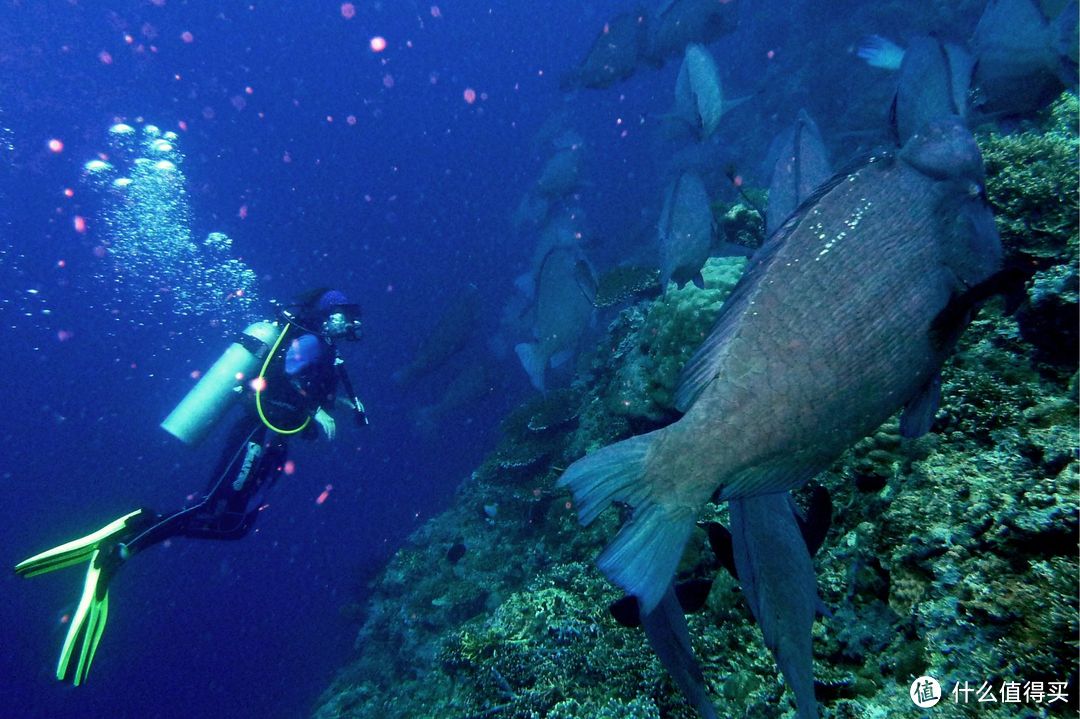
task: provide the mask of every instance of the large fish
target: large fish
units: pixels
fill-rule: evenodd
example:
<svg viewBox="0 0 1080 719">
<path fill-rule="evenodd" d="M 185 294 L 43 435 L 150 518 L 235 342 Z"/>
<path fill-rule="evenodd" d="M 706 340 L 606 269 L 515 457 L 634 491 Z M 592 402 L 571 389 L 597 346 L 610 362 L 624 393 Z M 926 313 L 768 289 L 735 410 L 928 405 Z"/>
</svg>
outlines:
<svg viewBox="0 0 1080 719">
<path fill-rule="evenodd" d="M 654 64 L 661 65 L 668 57 L 681 55 L 688 44 L 694 43 L 709 44 L 735 29 L 737 22 L 737 2 L 733 0 L 665 0 L 659 8 L 651 26 L 648 45 L 644 57 Z"/>
<path fill-rule="evenodd" d="M 523 195 L 517 207 L 511 216 L 511 224 L 515 232 L 520 233 L 530 230 L 541 225 L 547 217 L 551 204 L 548 199 L 529 191 Z"/>
<path fill-rule="evenodd" d="M 635 72 L 640 58 L 645 49 L 647 38 L 647 15 L 641 10 L 616 15 L 605 23 L 586 56 L 576 69 L 561 78 L 561 89 L 568 90 L 578 87 L 605 88 L 629 77 Z"/>
<path fill-rule="evenodd" d="M 975 69 L 976 109 L 985 114 L 1023 114 L 1038 110 L 1058 96 L 1064 88 L 1075 88 L 1077 81 L 1077 2 L 1069 2 L 1051 23 L 1034 0 L 990 0 L 979 21 L 971 41 L 971 47 L 977 61 Z"/>
<path fill-rule="evenodd" d="M 723 115 L 735 106 L 741 103 L 745 98 L 725 102 L 720 74 L 713 57 L 705 47 L 694 42 L 686 47 L 685 55 L 676 82 L 676 101 L 674 115 L 688 123 L 702 139 L 707 138 L 715 132 Z"/>
<path fill-rule="evenodd" d="M 580 248 L 583 242 L 583 223 L 580 210 L 573 208 L 563 208 L 561 212 L 551 217 L 540 232 L 533 254 L 529 270 L 515 279 L 515 285 L 522 294 L 531 300 L 535 299 L 536 289 L 542 268 L 552 250 L 558 247 L 569 248 L 573 250 Z"/>
<path fill-rule="evenodd" d="M 796 209 L 800 204 L 811 196 L 817 188 L 827 181 L 832 174 L 825 147 L 816 124 L 805 111 L 800 111 L 795 123 L 784 133 L 777 159 L 772 169 L 766 212 L 766 237 L 770 236 Z"/>
<path fill-rule="evenodd" d="M 713 216 L 708 195 L 702 180 L 694 173 L 684 173 L 668 187 L 658 225 L 661 256 L 661 288 L 666 289 L 669 282 L 674 281 L 679 288 L 691 281 L 702 287 L 701 270 L 709 256 L 714 228 Z"/>
<path fill-rule="evenodd" d="M 577 188 L 580 182 L 581 162 L 582 151 L 579 145 L 558 150 L 545 164 L 535 185 L 535 190 L 540 196 L 548 198 L 558 198 L 569 194 Z"/>
<path fill-rule="evenodd" d="M 898 72 L 897 88 L 893 95 L 889 115 L 889 123 L 901 146 L 927 122 L 951 115 L 967 118 L 970 109 L 975 58 L 967 49 L 955 43 L 945 42 L 934 36 L 917 36 L 906 50 L 885 37 L 874 35 L 863 39 L 857 54 L 871 66 Z"/>
<path fill-rule="evenodd" d="M 436 403 L 420 408 L 415 415 L 415 426 L 424 434 L 430 436 L 438 433 L 441 422 L 448 417 L 457 425 L 460 418 L 455 414 L 494 391 L 491 373 L 483 362 L 469 361 L 445 386 L 441 396 Z"/>
<path fill-rule="evenodd" d="M 475 285 L 469 284 L 462 292 L 449 303 L 428 334 L 424 337 L 409 363 L 393 374 L 394 381 L 399 384 L 408 384 L 438 369 L 465 346 L 472 337 L 480 312 L 480 304 L 479 291 Z"/>
<path fill-rule="evenodd" d="M 584 258 L 577 247 L 556 246 L 543 258 L 537 278 L 534 307 L 533 342 L 516 344 L 515 351 L 533 386 L 541 392 L 545 391 L 545 374 L 548 366 L 556 367 L 564 363 L 575 353 L 582 335 L 592 322 L 594 309 L 582 284 L 582 265 Z"/>
<path fill-rule="evenodd" d="M 729 500 L 795 489 L 829 466 L 846 448 L 906 405 L 909 412 L 933 412 L 940 370 L 968 315 L 948 310 L 968 302 L 966 291 L 988 279 L 1000 265 L 1002 247 L 982 191 L 983 165 L 974 139 L 958 118 L 927 127 L 896 154 L 877 157 L 858 170 L 831 183 L 782 226 L 754 258 L 724 307 L 712 332 L 684 370 L 675 400 L 684 417 L 667 427 L 605 447 L 573 464 L 558 481 L 573 492 L 581 522 L 588 524 L 616 500 L 634 507 L 633 516 L 598 560 L 599 568 L 616 584 L 639 599 L 646 613 L 656 606 L 669 584 L 700 509 L 711 496 Z M 908 423 L 924 429 L 928 421 Z"/>
<path fill-rule="evenodd" d="M 899 77 L 891 111 L 891 120 L 901 145 L 929 122 L 953 115 L 966 118 L 975 58 L 963 48 L 953 43 L 946 43 L 934 37 L 922 36 L 912 40 L 904 54 L 899 70 Z"/>
</svg>

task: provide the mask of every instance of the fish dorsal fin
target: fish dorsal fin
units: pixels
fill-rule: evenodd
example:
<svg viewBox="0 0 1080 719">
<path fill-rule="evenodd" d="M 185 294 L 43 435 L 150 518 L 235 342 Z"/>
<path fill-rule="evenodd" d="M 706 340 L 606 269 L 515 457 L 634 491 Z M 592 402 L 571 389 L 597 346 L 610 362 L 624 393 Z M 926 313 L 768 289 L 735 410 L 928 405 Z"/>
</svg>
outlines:
<svg viewBox="0 0 1080 719">
<path fill-rule="evenodd" d="M 728 342 L 739 325 L 739 321 L 756 289 L 756 278 L 761 274 L 760 267 L 771 262 L 783 246 L 786 238 L 813 206 L 849 177 L 873 160 L 872 156 L 855 163 L 852 170 L 838 173 L 824 183 L 815 191 L 809 195 L 766 241 L 750 260 L 737 284 L 725 301 L 721 312 L 708 336 L 683 368 L 675 394 L 675 408 L 685 414 L 709 384 L 718 376 Z"/>
<path fill-rule="evenodd" d="M 763 249 L 783 230 L 786 235 L 789 226 L 799 218 L 806 214 L 807 210 L 815 205 L 840 184 L 875 160 L 892 162 L 894 154 L 885 150 L 879 150 L 875 152 L 862 153 L 824 181 L 812 192 L 800 201 L 794 210 L 777 227 L 766 239 Z"/>
</svg>

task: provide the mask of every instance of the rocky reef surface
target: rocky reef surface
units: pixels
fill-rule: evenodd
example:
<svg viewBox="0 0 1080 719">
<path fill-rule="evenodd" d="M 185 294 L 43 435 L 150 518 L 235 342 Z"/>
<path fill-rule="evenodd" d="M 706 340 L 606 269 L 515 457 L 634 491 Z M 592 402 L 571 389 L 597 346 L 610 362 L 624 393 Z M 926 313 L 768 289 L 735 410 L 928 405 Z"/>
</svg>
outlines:
<svg viewBox="0 0 1080 719">
<path fill-rule="evenodd" d="M 940 681 L 947 697 L 931 712 L 939 717 L 1075 716 L 1078 675 L 1078 460 L 1077 101 L 1067 94 L 1039 124 L 1009 134 L 979 133 L 988 171 L 987 186 L 1011 264 L 1029 268 L 1025 301 L 1015 313 L 1007 300 L 991 300 L 968 329 L 943 375 L 943 402 L 931 433 L 916 441 L 901 440 L 895 418 L 859 443 L 815 482 L 830 490 L 834 505 L 831 530 L 815 561 L 821 597 L 832 612 L 814 627 L 815 669 L 823 717 L 915 717 L 908 691 L 915 676 L 932 675 Z M 739 259 L 713 258 L 705 268 L 706 289 L 688 287 L 622 309 L 569 388 L 534 399 L 504 420 L 504 441 L 460 487 L 452 507 L 416 532 L 375 581 L 361 615 L 356 657 L 320 699 L 316 718 L 600 717 L 692 719 L 695 715 L 674 687 L 640 631 L 616 624 L 607 607 L 621 595 L 591 564 L 621 520 L 610 511 L 586 530 L 579 527 L 568 494 L 553 488 L 562 469 L 587 451 L 675 419 L 672 396 L 679 370 L 706 334 L 741 270 Z M 692 538 L 679 575 L 715 579 L 706 606 L 687 620 L 718 714 L 764 719 L 794 716 L 794 704 L 732 578 L 720 569 L 701 530 Z M 977 690 L 987 681 L 997 702 L 954 701 L 950 692 L 957 681 Z M 1050 702 L 1049 682 L 1069 682 L 1069 701 Z M 703 519 L 726 520 L 724 506 L 714 506 Z M 1043 681 L 1044 697 L 1028 693 Z"/>
</svg>

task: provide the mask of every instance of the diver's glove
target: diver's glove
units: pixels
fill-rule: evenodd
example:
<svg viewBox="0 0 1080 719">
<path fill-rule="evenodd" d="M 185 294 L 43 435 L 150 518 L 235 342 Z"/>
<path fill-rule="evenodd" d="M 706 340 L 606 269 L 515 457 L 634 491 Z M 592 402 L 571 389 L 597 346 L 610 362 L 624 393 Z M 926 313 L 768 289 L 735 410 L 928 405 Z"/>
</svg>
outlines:
<svg viewBox="0 0 1080 719">
<path fill-rule="evenodd" d="M 356 421 L 359 426 L 366 426 L 370 424 L 366 414 L 365 408 L 362 402 L 357 398 L 353 396 L 353 407 L 355 411 L 355 417 Z"/>
<path fill-rule="evenodd" d="M 320 407 L 313 417 L 325 434 L 328 440 L 333 441 L 336 435 L 336 422 L 333 417 Z"/>
</svg>

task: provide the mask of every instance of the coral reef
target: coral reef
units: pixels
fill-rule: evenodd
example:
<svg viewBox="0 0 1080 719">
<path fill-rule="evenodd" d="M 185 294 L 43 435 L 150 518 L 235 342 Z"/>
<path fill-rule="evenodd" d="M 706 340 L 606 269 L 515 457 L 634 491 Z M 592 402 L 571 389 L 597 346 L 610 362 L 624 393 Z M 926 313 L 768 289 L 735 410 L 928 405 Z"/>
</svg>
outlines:
<svg viewBox="0 0 1080 719">
<path fill-rule="evenodd" d="M 1018 181 L 1005 152 L 1060 152 L 1056 144 L 1071 146 L 1072 174 L 1058 179 L 1057 191 L 1076 200 L 1075 98 L 1056 104 L 1045 128 L 1011 136 L 986 134 L 990 193 L 1011 255 L 1040 259 L 1040 272 L 1029 284 L 1026 308 L 1012 316 L 994 299 L 978 314 L 943 373 L 943 401 L 931 433 L 915 441 L 901 439 L 896 418 L 854 446 L 817 481 L 830 491 L 835 509 L 831 531 L 815 560 L 821 597 L 832 612 L 814 625 L 815 664 L 823 717 L 914 717 L 908 691 L 914 678 L 928 673 L 940 680 L 947 698 L 932 711 L 942 717 L 1076 716 L 1078 635 L 1078 395 L 1074 340 L 1066 353 L 1038 334 L 1059 323 L 1076 304 L 1076 217 L 1031 214 L 1046 169 Z M 568 393 L 524 405 L 503 423 L 504 441 L 460 487 L 451 509 L 419 529 L 373 584 L 357 641 L 358 655 L 324 694 L 316 717 L 448 717 L 625 717 L 693 719 L 695 713 L 679 695 L 639 630 L 618 626 L 606 608 L 620 595 L 590 563 L 623 519 L 609 511 L 587 529 L 580 528 L 568 496 L 553 489 L 561 470 L 586 450 L 673 419 L 672 394 L 679 371 L 709 328 L 741 268 L 737 260 L 713 258 L 705 269 L 706 289 L 686 288 L 623 309 Z M 719 716 L 793 717 L 794 704 L 732 578 L 716 567 L 703 531 L 698 531 L 681 566 L 682 575 L 715 577 L 707 608 L 686 619 Z M 976 689 L 989 682 L 998 701 L 957 703 L 950 695 L 957 682 Z M 1046 695 L 1001 702 L 1004 687 L 1044 681 Z M 1069 701 L 1050 703 L 1049 682 L 1069 681 Z M 447 548 L 461 541 L 467 549 L 456 563 L 447 560 Z M 703 518 L 724 522 L 725 506 L 710 506 Z"/>
<path fill-rule="evenodd" d="M 659 292 L 659 269 L 627 265 L 620 265 L 608 271 L 598 278 L 594 303 L 599 308 L 605 308 L 626 302 L 639 295 Z"/>
</svg>

